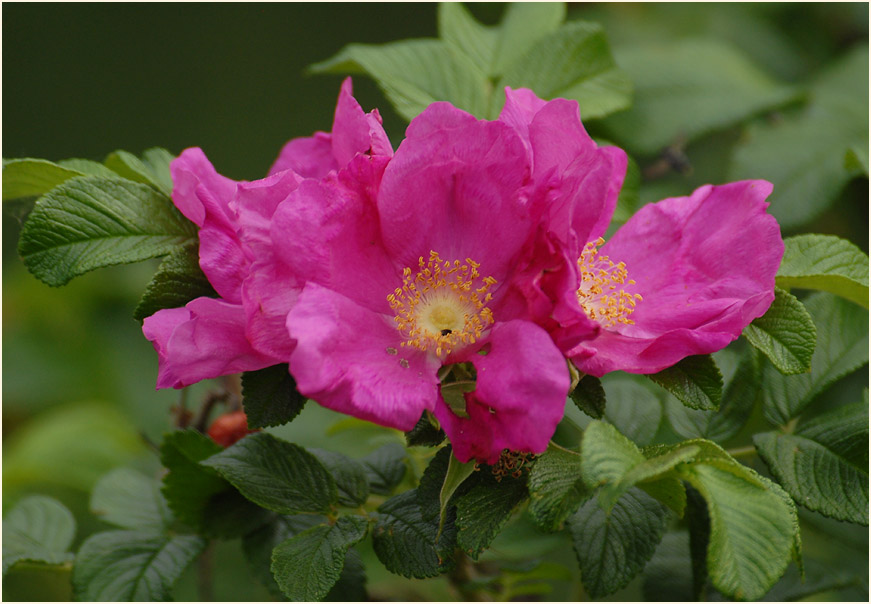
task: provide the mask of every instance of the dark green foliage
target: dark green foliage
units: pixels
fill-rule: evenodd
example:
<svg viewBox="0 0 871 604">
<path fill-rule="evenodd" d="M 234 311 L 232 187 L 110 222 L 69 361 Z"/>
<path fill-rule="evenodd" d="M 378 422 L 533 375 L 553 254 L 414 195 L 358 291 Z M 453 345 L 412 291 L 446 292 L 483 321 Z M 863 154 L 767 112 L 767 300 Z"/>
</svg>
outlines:
<svg viewBox="0 0 871 604">
<path fill-rule="evenodd" d="M 295 381 L 289 372 L 288 364 L 281 364 L 259 370 L 244 372 L 242 378 L 243 405 L 248 419 L 249 428 L 253 429 L 280 425 L 291 421 L 302 411 L 307 399 L 297 391 Z"/>
</svg>

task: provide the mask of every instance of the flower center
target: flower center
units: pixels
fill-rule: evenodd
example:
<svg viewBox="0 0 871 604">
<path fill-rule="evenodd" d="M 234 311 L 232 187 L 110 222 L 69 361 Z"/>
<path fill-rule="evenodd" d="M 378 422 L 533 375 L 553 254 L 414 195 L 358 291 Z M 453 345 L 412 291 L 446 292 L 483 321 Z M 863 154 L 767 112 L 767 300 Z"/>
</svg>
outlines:
<svg viewBox="0 0 871 604">
<path fill-rule="evenodd" d="M 494 322 L 492 312 L 485 304 L 492 299 L 492 294 L 487 292 L 497 281 L 490 276 L 482 278 L 478 270 L 480 264 L 468 258 L 463 262 L 456 260 L 452 262 L 442 260 L 437 252 L 431 251 L 428 261 L 420 256 L 418 269 L 414 274 L 409 266 L 403 270 L 403 285 L 386 297 L 395 314 L 394 319 L 400 332 L 406 339 L 402 345 L 425 351 L 434 349 L 436 356 L 443 358 L 455 348 L 474 343 L 488 326 Z"/>
<path fill-rule="evenodd" d="M 628 317 L 633 313 L 637 301 L 642 301 L 641 294 L 626 292 L 621 285 L 635 285 L 635 280 L 627 279 L 628 273 L 624 262 L 613 263 L 608 256 L 599 256 L 597 248 L 605 242 L 601 237 L 595 241 L 587 242 L 578 261 L 581 283 L 577 293 L 578 300 L 591 319 L 595 320 L 605 327 L 612 327 L 619 323 L 631 325 L 635 322 Z"/>
</svg>

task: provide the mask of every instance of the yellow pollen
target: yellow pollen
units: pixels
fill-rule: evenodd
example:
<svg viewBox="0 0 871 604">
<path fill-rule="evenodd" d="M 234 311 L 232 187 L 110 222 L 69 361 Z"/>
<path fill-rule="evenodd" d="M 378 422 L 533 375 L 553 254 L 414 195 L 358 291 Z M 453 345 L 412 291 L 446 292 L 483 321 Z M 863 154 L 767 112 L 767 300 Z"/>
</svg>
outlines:
<svg viewBox="0 0 871 604">
<path fill-rule="evenodd" d="M 486 305 L 493 297 L 488 290 L 498 282 L 490 276 L 482 277 L 478 271 L 480 264 L 468 258 L 463 262 L 456 260 L 452 262 L 442 260 L 437 252 L 431 251 L 428 259 L 420 258 L 417 272 L 408 267 L 403 270 L 403 284 L 386 297 L 395 315 L 394 319 L 400 332 L 406 339 L 401 345 L 405 347 L 413 347 L 423 351 L 433 350 L 438 357 L 444 358 L 456 348 L 475 343 L 494 320 L 492 312 Z"/>
<path fill-rule="evenodd" d="M 640 294 L 626 292 L 622 285 L 635 285 L 635 281 L 628 278 L 628 272 L 623 262 L 613 263 L 608 256 L 598 256 L 598 247 L 605 243 L 601 237 L 595 241 L 587 242 L 578 261 L 581 283 L 577 293 L 578 300 L 590 318 L 597 321 L 604 327 L 612 327 L 619 323 L 631 325 L 635 322 L 628 317 L 633 313 L 637 302 L 643 300 Z"/>
</svg>

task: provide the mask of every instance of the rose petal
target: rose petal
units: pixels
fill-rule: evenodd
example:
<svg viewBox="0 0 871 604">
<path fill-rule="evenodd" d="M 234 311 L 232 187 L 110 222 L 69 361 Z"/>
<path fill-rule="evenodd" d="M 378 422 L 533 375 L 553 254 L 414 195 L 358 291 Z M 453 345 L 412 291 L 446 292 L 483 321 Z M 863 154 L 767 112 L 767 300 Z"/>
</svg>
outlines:
<svg viewBox="0 0 871 604">
<path fill-rule="evenodd" d="M 200 148 L 187 148 L 169 164 L 173 183 L 173 201 L 177 208 L 190 220 L 198 225 L 202 226 L 207 213 L 217 220 L 223 220 L 227 213 L 227 205 L 236 190 L 236 182 L 217 173 Z"/>
<path fill-rule="evenodd" d="M 563 414 L 570 381 L 565 359 L 544 330 L 526 321 L 511 321 L 494 325 L 491 333 L 489 352 L 483 356 L 474 353 L 469 360 L 475 365 L 477 372 L 477 386 L 475 391 L 466 395 L 468 418 L 461 418 L 454 414 L 440 396 L 434 412 L 451 441 L 454 454 L 460 462 L 465 462 L 473 458 L 492 464 L 497 460 L 504 449 L 527 452 L 540 453 L 545 450 Z"/>
<path fill-rule="evenodd" d="M 197 298 L 182 308 L 162 310 L 145 319 L 143 326 L 143 334 L 154 346 L 159 358 L 157 388 L 181 388 L 202 380 L 228 374 L 259 369 L 278 363 L 282 361 L 262 355 L 254 350 L 244 336 L 245 318 L 242 306 L 211 298 Z"/>
<path fill-rule="evenodd" d="M 773 300 L 774 278 L 784 250 L 778 223 L 766 210 L 772 185 L 765 181 L 743 181 L 720 186 L 703 186 L 688 197 L 672 198 L 643 207 L 601 250 L 615 262 L 625 262 L 631 279 L 637 282 L 633 289 L 644 297 L 631 316 L 636 324 L 615 326 L 594 341 L 581 344 L 571 355 L 581 370 L 596 376 L 617 369 L 638 373 L 652 373 L 669 366 L 689 355 L 715 352 L 734 340 L 751 321 L 765 313 Z"/>
<path fill-rule="evenodd" d="M 346 297 L 313 283 L 308 283 L 288 316 L 287 328 L 297 343 L 289 365 L 300 392 L 328 408 L 383 425 L 407 431 L 414 427 L 424 410 L 432 410 L 436 402 L 438 361 L 424 352 L 400 346 L 401 337 L 390 316 L 372 312 Z"/>
</svg>

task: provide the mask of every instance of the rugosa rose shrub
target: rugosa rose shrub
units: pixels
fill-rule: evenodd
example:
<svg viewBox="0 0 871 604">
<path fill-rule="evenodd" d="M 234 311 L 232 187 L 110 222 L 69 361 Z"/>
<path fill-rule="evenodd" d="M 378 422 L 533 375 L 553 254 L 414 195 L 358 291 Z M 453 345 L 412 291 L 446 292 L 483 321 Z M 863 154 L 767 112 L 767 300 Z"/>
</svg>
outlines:
<svg viewBox="0 0 871 604">
<path fill-rule="evenodd" d="M 434 103 L 412 121 L 394 156 L 376 111 L 366 115 L 353 98 L 349 79 L 342 86 L 332 133 L 288 142 L 265 180 L 237 184 L 218 175 L 198 149 L 188 149 L 173 164 L 174 202 L 200 229 L 200 264 L 221 298 L 198 298 L 182 309 L 162 310 L 145 321 L 144 331 L 160 355 L 159 387 L 181 387 L 205 378 L 288 362 L 299 392 L 329 408 L 401 430 L 411 430 L 425 410 L 433 413 L 449 436 L 457 459 L 495 462 L 504 449 L 542 453 L 562 416 L 570 384 L 566 356 L 583 372 L 599 376 L 613 370 L 652 374 L 688 356 L 721 350 L 772 303 L 775 274 L 784 250 L 777 223 L 765 212 L 769 183 L 752 181 L 699 189 L 691 197 L 670 199 L 644 207 L 599 251 L 625 174 L 626 156 L 619 148 L 598 146 L 584 131 L 576 101 L 543 101 L 530 91 L 506 89 L 506 105 L 497 121 L 479 120 L 447 103 Z"/>
</svg>

